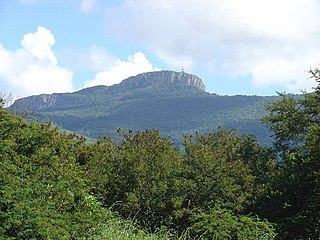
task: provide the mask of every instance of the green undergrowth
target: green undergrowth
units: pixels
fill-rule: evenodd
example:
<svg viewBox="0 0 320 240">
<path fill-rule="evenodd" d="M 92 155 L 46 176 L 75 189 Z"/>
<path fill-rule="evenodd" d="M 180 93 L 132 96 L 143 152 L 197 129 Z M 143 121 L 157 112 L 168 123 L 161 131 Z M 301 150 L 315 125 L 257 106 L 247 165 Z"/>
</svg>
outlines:
<svg viewBox="0 0 320 240">
<path fill-rule="evenodd" d="M 111 218 L 103 224 L 99 226 L 95 233 L 87 240 L 185 240 L 190 239 L 186 233 L 179 236 L 171 231 L 165 228 L 159 230 L 154 233 L 150 233 L 146 231 L 139 229 L 136 225 L 133 220 L 126 220 L 119 218 Z"/>
</svg>

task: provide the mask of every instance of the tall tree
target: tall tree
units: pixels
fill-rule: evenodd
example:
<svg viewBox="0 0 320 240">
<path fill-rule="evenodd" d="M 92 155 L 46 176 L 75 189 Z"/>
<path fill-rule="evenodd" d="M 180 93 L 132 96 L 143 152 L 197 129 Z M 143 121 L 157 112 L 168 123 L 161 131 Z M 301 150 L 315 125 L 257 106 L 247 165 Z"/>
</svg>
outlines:
<svg viewBox="0 0 320 240">
<path fill-rule="evenodd" d="M 269 170 L 270 161 L 266 154 L 268 151 L 260 147 L 255 139 L 251 137 L 239 137 L 236 131 L 227 132 L 223 131 L 219 131 L 203 135 L 198 134 L 186 138 L 184 144 L 186 151 L 183 174 L 185 182 L 184 197 L 183 207 L 179 212 L 177 223 L 185 228 L 189 228 L 191 235 L 196 238 L 200 236 L 204 239 L 256 239 L 264 235 L 266 239 L 273 239 L 274 235 L 272 225 L 252 215 L 248 206 L 255 202 L 255 198 L 264 191 L 263 183 L 265 183 Z M 263 170 L 265 177 L 261 176 Z"/>
<path fill-rule="evenodd" d="M 176 182 L 179 181 L 178 176 L 181 166 L 181 161 L 178 150 L 169 139 L 160 136 L 160 132 L 156 130 L 147 130 L 134 133 L 130 132 L 122 136 L 122 140 L 118 146 L 109 138 L 100 139 L 99 141 L 89 147 L 88 151 L 84 154 L 85 164 L 88 176 L 92 184 L 92 189 L 103 203 L 108 207 L 111 207 L 125 217 L 133 217 L 143 226 L 153 230 L 162 225 L 168 226 L 172 221 L 172 213 L 178 207 Z"/>
<path fill-rule="evenodd" d="M 270 217 L 279 223 L 283 239 L 320 239 L 320 146 L 320 69 L 314 69 L 310 71 L 311 76 L 318 84 L 313 93 L 303 93 L 302 97 L 289 96 L 284 94 L 279 95 L 283 98 L 268 107 L 270 114 L 263 119 L 274 133 L 275 141 L 275 147 L 278 152 L 279 156 L 280 173 L 275 182 L 274 193 L 277 193 L 272 199 L 278 208 L 273 210 Z"/>
</svg>

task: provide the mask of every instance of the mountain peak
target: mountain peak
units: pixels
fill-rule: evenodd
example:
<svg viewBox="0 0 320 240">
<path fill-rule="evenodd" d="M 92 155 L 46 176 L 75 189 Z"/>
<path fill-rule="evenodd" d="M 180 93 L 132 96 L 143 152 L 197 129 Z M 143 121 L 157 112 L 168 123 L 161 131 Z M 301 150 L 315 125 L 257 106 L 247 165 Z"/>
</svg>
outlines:
<svg viewBox="0 0 320 240">
<path fill-rule="evenodd" d="M 183 72 L 165 71 L 156 71 L 154 72 L 149 72 L 130 77 L 124 80 L 120 83 L 112 86 L 97 86 L 86 88 L 74 93 L 44 94 L 18 99 L 11 107 L 11 109 L 21 110 L 23 109 L 34 110 L 55 109 L 60 107 L 64 108 L 68 108 L 80 105 L 89 105 L 92 103 L 85 96 L 95 96 L 92 98 L 107 98 L 112 96 L 112 98 L 122 96 L 128 97 L 129 96 L 138 97 L 145 96 L 174 95 L 191 94 L 195 95 L 205 93 L 205 86 L 201 79 L 194 75 Z"/>
<path fill-rule="evenodd" d="M 194 75 L 183 72 L 168 71 L 162 70 L 164 71 L 157 71 L 144 73 L 125 79 L 122 83 L 118 84 L 126 88 L 137 88 L 150 86 L 155 85 L 153 86 L 160 85 L 175 85 L 191 87 L 201 91 L 205 91 L 205 86 L 202 80 L 198 77 Z"/>
</svg>

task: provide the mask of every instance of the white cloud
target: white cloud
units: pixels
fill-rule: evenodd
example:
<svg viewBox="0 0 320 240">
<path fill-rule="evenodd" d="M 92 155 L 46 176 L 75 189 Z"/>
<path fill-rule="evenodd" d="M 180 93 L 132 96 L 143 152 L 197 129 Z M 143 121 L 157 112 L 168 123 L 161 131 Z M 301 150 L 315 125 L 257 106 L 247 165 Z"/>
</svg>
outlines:
<svg viewBox="0 0 320 240">
<path fill-rule="evenodd" d="M 319 13 L 320 5 L 319 0 L 230 0 L 226 1 L 216 0 L 190 0 L 186 1 L 178 0 L 165 0 L 156 2 L 151 0 L 125 0 L 116 6 L 110 7 L 106 15 L 109 31 L 127 39 L 141 42 L 157 53 L 162 60 L 175 67 L 180 63 L 189 67 L 205 66 L 211 69 L 215 69 L 234 76 L 252 74 L 253 84 L 258 87 L 281 86 L 297 93 L 300 89 L 309 89 L 313 83 L 307 79 L 306 71 L 311 67 L 318 66 L 320 53 L 320 17 Z"/>
<path fill-rule="evenodd" d="M 55 41 L 54 37 L 49 30 L 43 27 L 37 27 L 37 32 L 33 33 L 29 33 L 23 36 L 21 43 L 24 49 L 36 58 L 43 61 L 47 61 L 56 65 L 57 64 L 57 60 L 51 48 L 55 43 Z"/>
<path fill-rule="evenodd" d="M 89 87 L 97 85 L 105 85 L 109 86 L 120 83 L 123 80 L 129 77 L 145 72 L 154 71 L 160 69 L 153 68 L 152 64 L 143 53 L 139 52 L 134 53 L 133 55 L 129 55 L 127 60 L 122 60 L 104 48 L 93 45 L 88 48 L 84 49 L 74 49 L 72 48 L 64 50 L 58 54 L 59 57 L 62 61 L 63 65 L 76 71 L 76 70 L 94 72 L 96 76 L 92 79 L 87 81 L 86 82 L 84 87 Z"/>
<path fill-rule="evenodd" d="M 120 83 L 123 80 L 127 78 L 144 72 L 148 72 L 156 70 L 149 61 L 144 54 L 140 52 L 136 52 L 135 54 L 129 56 L 127 61 L 123 61 L 118 58 L 113 64 L 108 66 L 105 70 L 101 71 L 96 74 L 94 79 L 89 81 L 85 85 L 85 87 L 89 87 L 97 85 L 105 85 L 109 86 Z"/>
<path fill-rule="evenodd" d="M 0 92 L 11 93 L 16 97 L 22 97 L 35 94 L 61 92 L 73 91 L 72 79 L 73 77 L 73 72 L 65 68 L 59 66 L 52 47 L 55 43 L 54 37 L 50 31 L 43 27 L 38 27 L 36 32 L 25 34 L 21 42 L 22 48 L 18 49 L 14 51 L 7 49 L 0 43 Z"/>
</svg>

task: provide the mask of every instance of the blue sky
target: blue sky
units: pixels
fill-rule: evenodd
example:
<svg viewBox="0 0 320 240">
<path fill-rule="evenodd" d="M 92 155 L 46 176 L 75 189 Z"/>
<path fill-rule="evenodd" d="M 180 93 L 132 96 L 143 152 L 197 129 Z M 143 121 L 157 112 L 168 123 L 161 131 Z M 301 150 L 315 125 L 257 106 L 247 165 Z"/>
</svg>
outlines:
<svg viewBox="0 0 320 240">
<path fill-rule="evenodd" d="M 318 0 L 166 0 L 159 1 L 140 0 L 0 0 L 0 93 L 5 94 L 11 93 L 17 98 L 41 93 L 68 92 L 96 85 L 113 85 L 130 76 L 149 71 L 166 70 L 180 71 L 182 67 L 189 73 L 199 76 L 204 82 L 209 92 L 225 95 L 245 94 L 252 95 L 274 95 L 276 91 L 298 93 L 302 90 L 311 90 L 315 83 L 309 79 L 308 70 L 312 67 L 318 67 L 320 62 L 320 19 L 319 14 L 320 4 Z"/>
</svg>

